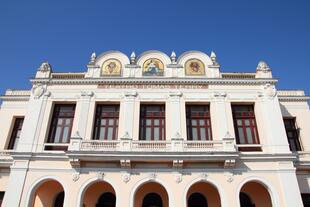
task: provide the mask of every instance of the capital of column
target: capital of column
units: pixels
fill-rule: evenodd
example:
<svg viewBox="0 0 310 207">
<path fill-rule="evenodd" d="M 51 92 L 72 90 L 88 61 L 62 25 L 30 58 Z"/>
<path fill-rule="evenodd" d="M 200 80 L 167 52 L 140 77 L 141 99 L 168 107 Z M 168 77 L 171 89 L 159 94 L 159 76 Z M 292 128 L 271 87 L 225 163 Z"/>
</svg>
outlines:
<svg viewBox="0 0 310 207">
<path fill-rule="evenodd" d="M 176 100 L 180 99 L 183 95 L 184 94 L 180 91 L 170 91 L 169 94 L 169 99 Z"/>
<path fill-rule="evenodd" d="M 127 91 L 126 93 L 125 91 L 123 95 L 124 99 L 133 99 L 137 97 L 138 93 L 135 91 Z"/>
<path fill-rule="evenodd" d="M 80 96 L 82 98 L 91 98 L 94 94 L 94 92 L 92 91 L 81 91 Z"/>
<path fill-rule="evenodd" d="M 227 93 L 225 92 L 214 92 L 213 95 L 214 99 L 219 100 L 223 100 L 227 97 Z"/>
</svg>

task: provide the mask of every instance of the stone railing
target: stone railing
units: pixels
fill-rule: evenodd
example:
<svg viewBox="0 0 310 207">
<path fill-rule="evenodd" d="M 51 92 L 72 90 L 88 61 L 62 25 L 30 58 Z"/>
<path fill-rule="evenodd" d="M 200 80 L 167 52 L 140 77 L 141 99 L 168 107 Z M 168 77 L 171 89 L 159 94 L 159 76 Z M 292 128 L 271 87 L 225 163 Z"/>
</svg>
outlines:
<svg viewBox="0 0 310 207">
<path fill-rule="evenodd" d="M 81 79 L 85 77 L 85 73 L 52 73 L 51 77 L 54 79 Z"/>
<path fill-rule="evenodd" d="M 5 96 L 29 96 L 31 95 L 31 91 L 29 90 L 9 90 L 11 89 L 7 90 L 5 93 Z"/>
<path fill-rule="evenodd" d="M 278 96 L 305 96 L 305 95 L 304 91 L 300 90 L 279 90 L 278 91 L 277 90 Z"/>
<path fill-rule="evenodd" d="M 222 78 L 225 79 L 255 79 L 255 75 L 257 74 L 254 73 L 222 73 Z"/>
<path fill-rule="evenodd" d="M 71 151 L 87 151 L 118 152 L 116 151 L 123 152 L 203 152 L 224 151 L 233 152 L 237 150 L 234 143 L 234 138 L 223 138 L 222 140 L 204 141 L 191 141 L 185 140 L 178 138 L 170 140 L 160 141 L 151 141 L 137 140 L 133 140 L 129 138 L 122 138 L 119 140 L 104 141 L 98 140 L 84 140 L 79 137 L 71 137 L 70 144 L 68 150 Z"/>
</svg>

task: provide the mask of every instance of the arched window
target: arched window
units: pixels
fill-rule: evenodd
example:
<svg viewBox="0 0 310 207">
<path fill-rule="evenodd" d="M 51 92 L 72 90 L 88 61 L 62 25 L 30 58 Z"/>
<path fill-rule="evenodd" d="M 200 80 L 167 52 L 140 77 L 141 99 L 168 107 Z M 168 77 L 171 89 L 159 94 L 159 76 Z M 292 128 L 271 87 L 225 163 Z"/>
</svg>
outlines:
<svg viewBox="0 0 310 207">
<path fill-rule="evenodd" d="M 188 199 L 188 207 L 208 207 L 208 203 L 206 198 L 205 197 L 205 196 L 200 193 L 194 193 L 190 195 Z"/>
<path fill-rule="evenodd" d="M 163 207 L 163 204 L 162 199 L 158 194 L 154 193 L 149 193 L 144 197 L 143 202 L 143 203 L 142 207 Z"/>
<path fill-rule="evenodd" d="M 63 192 L 58 193 L 55 199 L 54 207 L 63 207 L 64 199 L 64 191 L 61 191 Z"/>
<path fill-rule="evenodd" d="M 240 202 L 240 206 L 243 207 L 255 207 L 255 204 L 253 204 L 250 198 L 246 193 L 240 192 L 239 196 Z"/>
<path fill-rule="evenodd" d="M 96 205 L 96 207 L 115 207 L 116 199 L 115 195 L 113 193 L 109 192 L 105 193 L 104 193 L 100 196 Z"/>
</svg>

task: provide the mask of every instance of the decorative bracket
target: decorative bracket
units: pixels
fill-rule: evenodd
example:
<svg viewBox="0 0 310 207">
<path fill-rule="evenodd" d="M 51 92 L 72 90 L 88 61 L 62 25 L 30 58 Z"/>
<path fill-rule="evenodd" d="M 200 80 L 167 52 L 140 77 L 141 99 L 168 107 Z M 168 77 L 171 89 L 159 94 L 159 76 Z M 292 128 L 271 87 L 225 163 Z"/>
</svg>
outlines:
<svg viewBox="0 0 310 207">
<path fill-rule="evenodd" d="M 129 160 L 120 160 L 120 164 L 122 168 L 130 168 L 131 166 L 131 161 Z"/>
<path fill-rule="evenodd" d="M 173 160 L 173 167 L 178 169 L 183 168 L 183 160 Z"/>
</svg>

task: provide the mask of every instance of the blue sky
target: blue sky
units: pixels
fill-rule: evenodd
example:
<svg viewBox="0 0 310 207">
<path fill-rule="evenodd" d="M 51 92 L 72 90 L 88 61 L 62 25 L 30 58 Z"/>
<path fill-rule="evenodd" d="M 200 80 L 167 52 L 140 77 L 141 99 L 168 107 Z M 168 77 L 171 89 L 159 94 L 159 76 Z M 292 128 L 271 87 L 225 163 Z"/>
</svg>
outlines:
<svg viewBox="0 0 310 207">
<path fill-rule="evenodd" d="M 17 1 L 0 0 L 0 91 L 2 95 L 7 88 L 18 89 L 27 89 L 31 87 L 29 81 L 42 61 L 48 60 L 53 67 L 54 72 L 85 71 L 92 50 L 98 53 L 113 49 L 119 50 L 129 55 L 134 50 L 138 54 L 146 50 L 153 49 L 160 50 L 170 55 L 173 49 L 178 54 L 188 50 L 199 50 L 209 54 L 213 49 L 216 53 L 223 72 L 254 72 L 259 60 L 265 60 L 273 70 L 274 77 L 279 78 L 278 89 L 303 89 L 310 95 L 309 77 L 310 73 L 309 63 L 310 57 L 310 0 L 273 0 L 236 0 L 218 1 L 200 0 L 183 1 L 171 0 L 115 0 L 111 1 L 87 0 L 63 1 L 57 0 L 51 1 L 41 0 Z"/>
</svg>

